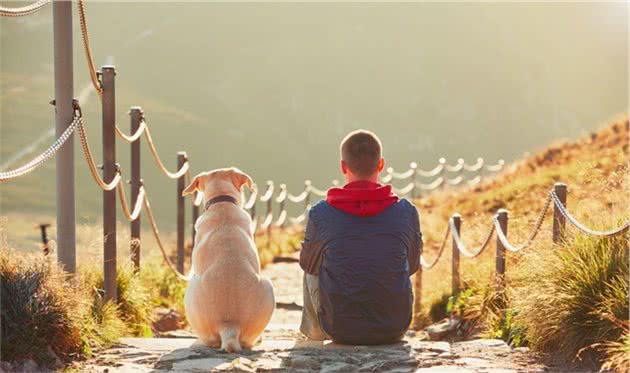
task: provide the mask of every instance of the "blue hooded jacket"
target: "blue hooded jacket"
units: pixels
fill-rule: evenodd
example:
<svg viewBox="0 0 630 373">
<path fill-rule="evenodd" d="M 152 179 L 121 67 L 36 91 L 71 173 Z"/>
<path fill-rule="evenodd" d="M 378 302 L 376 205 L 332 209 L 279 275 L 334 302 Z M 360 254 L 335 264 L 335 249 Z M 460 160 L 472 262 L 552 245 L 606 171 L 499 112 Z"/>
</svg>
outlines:
<svg viewBox="0 0 630 373">
<path fill-rule="evenodd" d="M 411 321 L 413 300 L 412 286 L 409 278 L 419 268 L 422 243 L 418 212 L 414 205 L 405 199 L 399 199 L 377 214 L 370 216 L 361 216 L 345 212 L 324 201 L 318 203 L 309 211 L 309 218 L 300 256 L 300 264 L 307 274 L 319 275 L 320 300 L 321 308 L 318 313 L 322 327 L 337 343 L 354 344 L 381 344 L 398 340 L 406 331 Z"/>
</svg>

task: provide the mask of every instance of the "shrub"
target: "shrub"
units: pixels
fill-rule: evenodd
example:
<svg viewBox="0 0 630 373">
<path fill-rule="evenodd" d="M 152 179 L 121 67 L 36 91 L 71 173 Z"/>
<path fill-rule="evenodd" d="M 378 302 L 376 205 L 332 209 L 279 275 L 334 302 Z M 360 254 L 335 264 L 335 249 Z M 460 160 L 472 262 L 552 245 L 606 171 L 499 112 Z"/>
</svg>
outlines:
<svg viewBox="0 0 630 373">
<path fill-rule="evenodd" d="M 574 360 L 580 352 L 600 352 L 605 360 L 607 354 L 615 355 L 618 350 L 628 349 L 627 328 L 620 327 L 620 322 L 627 324 L 629 308 L 628 303 L 628 239 L 624 234 L 613 238 L 595 238 L 578 235 L 571 241 L 555 249 L 531 254 L 524 269 L 526 280 L 514 299 L 516 307 L 521 311 L 516 317 L 527 329 L 527 335 L 532 347 L 542 351 L 554 351 L 554 355 L 558 356 L 567 361 Z M 596 347 L 609 346 L 608 350 Z"/>
<path fill-rule="evenodd" d="M 432 301 L 429 311 L 429 317 L 432 322 L 437 322 L 449 316 L 450 312 L 448 309 L 448 306 L 451 302 L 453 298 L 450 293 L 444 293 L 441 297 L 436 300 Z"/>
<path fill-rule="evenodd" d="M 478 334 L 485 338 L 501 339 L 516 347 L 523 346 L 526 342 L 524 328 L 515 321 L 515 315 L 519 313 L 516 309 L 510 308 L 510 288 L 498 292 L 493 281 L 484 283 L 468 280 L 459 294 L 449 297 L 446 310 L 449 315 L 454 316 L 462 321 L 461 331 L 467 336 Z"/>
<path fill-rule="evenodd" d="M 111 301 L 105 302 L 99 294 L 87 305 L 86 310 L 83 314 L 81 322 L 81 335 L 83 346 L 82 353 L 87 356 L 92 355 L 94 351 L 107 348 L 114 344 L 120 338 L 128 333 L 128 327 L 122 319 L 117 305 Z M 86 290 L 85 294 L 90 294 Z M 89 303 L 89 300 L 83 303 Z"/>
<path fill-rule="evenodd" d="M 41 256 L 23 257 L 13 250 L 2 248 L 0 256 L 1 310 L 1 345 L 2 359 L 8 361 L 19 359 L 33 359 L 39 364 L 49 365 L 55 359 L 49 352 L 49 348 L 59 357 L 64 358 L 72 354 L 82 352 L 84 342 L 81 333 L 82 309 L 78 294 L 78 288 L 65 279 L 66 275 L 57 265 Z"/>
<path fill-rule="evenodd" d="M 149 300 L 155 305 L 172 308 L 179 312 L 181 316 L 185 315 L 183 302 L 186 289 L 187 283 L 183 281 L 163 262 L 161 257 L 152 257 L 142 264 L 140 272 L 139 279 L 144 288 L 148 290 Z"/>
<path fill-rule="evenodd" d="M 132 265 L 128 260 L 122 265 L 118 266 L 116 279 L 118 300 L 116 309 L 120 319 L 125 323 L 123 329 L 136 336 L 147 337 L 152 336 L 151 327 L 151 319 L 152 305 L 149 291 L 141 280 L 139 275 L 135 273 Z M 86 288 L 90 290 L 90 296 L 89 298 L 93 300 L 92 309 L 96 319 L 102 318 L 114 320 L 112 306 L 106 304 L 103 300 L 104 279 L 102 269 L 94 267 L 82 268 L 81 272 Z"/>
<path fill-rule="evenodd" d="M 610 341 L 602 343 L 600 346 L 597 346 L 598 351 L 604 353 L 605 357 L 603 362 L 602 369 L 608 369 L 620 372 L 626 372 L 630 371 L 630 334 L 628 330 L 628 324 L 626 321 L 624 328 L 626 329 L 618 341 Z"/>
</svg>

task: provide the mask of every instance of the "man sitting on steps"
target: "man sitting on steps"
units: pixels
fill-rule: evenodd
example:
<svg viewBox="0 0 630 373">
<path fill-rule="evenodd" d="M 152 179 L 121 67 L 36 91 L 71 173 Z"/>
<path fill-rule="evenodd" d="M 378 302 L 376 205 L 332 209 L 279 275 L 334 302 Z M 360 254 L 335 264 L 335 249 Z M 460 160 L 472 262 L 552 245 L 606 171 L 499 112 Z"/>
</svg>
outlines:
<svg viewBox="0 0 630 373">
<path fill-rule="evenodd" d="M 419 268 L 422 243 L 418 212 L 413 204 L 393 193 L 391 185 L 378 184 L 378 177 L 384 166 L 381 141 L 373 132 L 358 130 L 347 135 L 341 143 L 341 169 L 347 182 L 343 188 L 330 188 L 325 199 L 311 208 L 300 256 L 300 264 L 304 272 L 304 306 L 300 330 L 309 338 L 315 340 L 331 339 L 337 343 L 362 345 L 391 343 L 401 339 L 411 322 L 413 298 L 411 282 L 409 278 Z"/>
</svg>

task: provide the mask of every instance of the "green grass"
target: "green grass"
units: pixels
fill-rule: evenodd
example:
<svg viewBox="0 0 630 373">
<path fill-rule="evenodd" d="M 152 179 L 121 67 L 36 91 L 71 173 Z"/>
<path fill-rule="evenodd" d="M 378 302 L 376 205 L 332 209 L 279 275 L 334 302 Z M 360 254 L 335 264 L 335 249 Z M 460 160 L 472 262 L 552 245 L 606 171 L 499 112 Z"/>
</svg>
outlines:
<svg viewBox="0 0 630 373">
<path fill-rule="evenodd" d="M 154 304 L 151 300 L 149 288 L 134 271 L 129 263 L 120 264 L 117 273 L 118 303 L 104 300 L 102 268 L 93 266 L 83 266 L 79 268 L 79 276 L 72 278 L 58 267 L 53 258 L 40 255 L 28 255 L 3 247 L 0 251 L 1 315 L 1 352 L 3 361 L 12 361 L 22 359 L 33 359 L 41 367 L 50 366 L 55 361 L 49 349 L 65 362 L 91 356 L 94 352 L 108 347 L 124 336 L 151 336 L 151 314 Z"/>
<path fill-rule="evenodd" d="M 139 276 L 139 280 L 143 287 L 148 290 L 149 299 L 153 305 L 175 309 L 183 317 L 185 317 L 184 303 L 184 299 L 187 283 L 183 281 L 163 262 L 162 258 L 156 257 L 152 257 L 142 262 Z"/>
<path fill-rule="evenodd" d="M 601 345 L 624 341 L 624 329 L 617 320 L 622 320 L 627 324 L 629 311 L 628 286 L 629 277 L 628 266 L 628 239 L 625 234 L 612 238 L 595 238 L 578 235 L 573 239 L 561 246 L 544 252 L 532 253 L 523 270 L 524 274 L 522 285 L 514 299 L 514 306 L 521 311 L 516 319 L 526 328 L 528 338 L 532 347 L 542 351 L 551 351 L 568 361 L 592 352 L 603 352 L 602 360 L 606 361 L 605 350 L 594 348 Z"/>
<path fill-rule="evenodd" d="M 117 279 L 116 277 L 118 299 L 116 307 L 121 320 L 125 325 L 126 334 L 141 337 L 151 337 L 151 314 L 153 306 L 147 284 L 143 282 L 138 274 L 134 272 L 132 265 L 129 261 L 124 261 L 117 269 Z M 87 298 L 93 300 L 92 309 L 106 312 L 108 307 L 103 301 L 104 291 L 104 281 L 102 268 L 91 266 L 85 266 L 79 269 L 80 275 L 88 292 Z"/>
</svg>

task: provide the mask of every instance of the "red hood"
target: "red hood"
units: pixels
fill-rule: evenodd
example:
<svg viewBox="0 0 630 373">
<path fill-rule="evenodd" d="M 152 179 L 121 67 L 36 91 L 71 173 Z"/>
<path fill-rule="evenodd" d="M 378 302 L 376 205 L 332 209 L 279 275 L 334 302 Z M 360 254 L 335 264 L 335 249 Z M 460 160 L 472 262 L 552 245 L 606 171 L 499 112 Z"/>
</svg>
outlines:
<svg viewBox="0 0 630 373">
<path fill-rule="evenodd" d="M 359 216 L 371 216 L 376 215 L 398 201 L 398 196 L 392 192 L 392 185 L 384 185 L 367 181 L 357 181 L 346 184 L 343 188 L 336 187 L 328 189 L 326 202 L 332 206 L 338 209 L 351 214 Z"/>
</svg>

